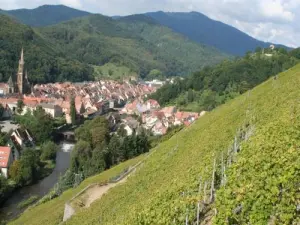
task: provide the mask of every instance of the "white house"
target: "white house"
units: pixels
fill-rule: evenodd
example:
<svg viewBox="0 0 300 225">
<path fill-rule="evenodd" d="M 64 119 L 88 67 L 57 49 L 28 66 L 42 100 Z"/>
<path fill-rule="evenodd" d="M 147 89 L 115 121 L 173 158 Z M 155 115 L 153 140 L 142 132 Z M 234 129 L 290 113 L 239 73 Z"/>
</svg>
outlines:
<svg viewBox="0 0 300 225">
<path fill-rule="evenodd" d="M 1 146 L 0 149 L 0 165 L 1 175 L 2 175 L 6 178 L 8 178 L 8 171 L 10 166 L 13 162 L 12 152 L 10 147 L 5 146 Z"/>
<path fill-rule="evenodd" d="M 54 118 L 62 116 L 63 112 L 62 108 L 59 105 L 47 103 L 41 103 L 40 105 L 45 111 L 45 112 L 49 114 Z"/>
</svg>

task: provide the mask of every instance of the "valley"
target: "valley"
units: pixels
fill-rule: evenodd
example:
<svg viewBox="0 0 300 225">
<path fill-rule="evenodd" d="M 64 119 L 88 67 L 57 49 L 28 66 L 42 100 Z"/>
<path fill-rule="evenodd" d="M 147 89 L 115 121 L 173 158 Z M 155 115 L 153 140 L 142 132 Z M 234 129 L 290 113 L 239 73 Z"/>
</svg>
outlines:
<svg viewBox="0 0 300 225">
<path fill-rule="evenodd" d="M 92 224 L 123 225 L 160 225 L 171 224 L 186 225 L 287 224 L 300 225 L 300 91 L 300 48 L 296 48 L 298 33 L 295 23 L 298 17 L 293 10 L 297 5 L 278 1 L 272 5 L 253 2 L 252 9 L 247 2 L 223 2 L 213 1 L 208 3 L 156 2 L 131 2 L 110 2 L 100 4 L 78 0 L 76 9 L 62 5 L 45 5 L 30 9 L 14 9 L 10 6 L 0 10 L 0 195 L 0 224 L 23 225 Z M 204 13 L 193 11 L 202 8 Z M 73 140 L 71 146 L 66 140 Z"/>
</svg>

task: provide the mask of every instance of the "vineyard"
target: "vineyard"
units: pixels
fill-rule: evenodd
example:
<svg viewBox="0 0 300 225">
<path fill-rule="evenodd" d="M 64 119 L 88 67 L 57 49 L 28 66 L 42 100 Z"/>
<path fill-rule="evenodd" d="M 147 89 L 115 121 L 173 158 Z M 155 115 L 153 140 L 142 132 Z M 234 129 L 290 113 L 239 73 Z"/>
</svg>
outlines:
<svg viewBox="0 0 300 225">
<path fill-rule="evenodd" d="M 209 224 L 300 224 L 300 216 L 300 93 L 299 89 L 300 79 L 300 65 L 270 79 L 252 90 L 217 108 L 200 119 L 194 124 L 182 130 L 168 140 L 158 145 L 153 153 L 125 183 L 112 189 L 99 200 L 94 202 L 88 209 L 83 209 L 75 214 L 66 224 L 141 224 L 145 225 L 160 224 L 188 224 L 192 225 Z M 27 211 L 17 220 L 11 224 L 56 224 L 62 217 L 61 213 L 56 212 L 56 208 L 65 206 L 63 201 L 55 200 L 56 206 L 51 201 Z M 68 190 L 59 199 L 68 194 Z"/>
</svg>

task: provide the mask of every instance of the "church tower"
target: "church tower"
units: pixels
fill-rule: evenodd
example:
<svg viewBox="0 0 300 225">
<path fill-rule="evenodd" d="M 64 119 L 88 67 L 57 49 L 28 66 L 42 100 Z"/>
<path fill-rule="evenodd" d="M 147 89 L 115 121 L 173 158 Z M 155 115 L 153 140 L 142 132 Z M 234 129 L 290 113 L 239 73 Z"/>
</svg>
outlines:
<svg viewBox="0 0 300 225">
<path fill-rule="evenodd" d="M 23 49 L 22 47 L 21 53 L 21 57 L 19 61 L 18 71 L 17 76 L 17 86 L 19 94 L 23 94 L 24 92 L 24 85 L 23 81 L 24 75 L 24 56 Z"/>
</svg>

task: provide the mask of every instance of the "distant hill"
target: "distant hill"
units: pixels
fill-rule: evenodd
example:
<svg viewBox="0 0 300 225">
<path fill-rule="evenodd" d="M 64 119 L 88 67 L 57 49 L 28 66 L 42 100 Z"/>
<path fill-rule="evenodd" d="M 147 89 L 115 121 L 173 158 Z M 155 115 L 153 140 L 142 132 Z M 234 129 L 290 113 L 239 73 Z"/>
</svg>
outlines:
<svg viewBox="0 0 300 225">
<path fill-rule="evenodd" d="M 218 21 L 213 20 L 202 14 L 197 12 L 183 13 L 179 12 L 169 13 L 159 11 L 145 14 L 154 19 L 159 23 L 172 29 L 176 32 L 178 32 L 188 37 L 192 40 L 202 44 L 213 46 L 226 53 L 234 55 L 242 56 L 248 51 L 252 51 L 259 47 L 269 47 L 271 43 L 262 42 L 248 35 L 233 27 Z"/>
<path fill-rule="evenodd" d="M 156 21 L 144 15 L 137 15 L 115 19 L 100 15 L 92 15 L 76 19 L 51 26 L 39 28 L 38 32 L 42 34 L 49 42 L 55 45 L 69 57 L 76 59 L 82 62 L 94 65 L 99 66 L 109 63 L 127 67 L 144 77 L 148 75 L 151 70 L 157 69 L 167 76 L 186 75 L 205 66 L 212 65 L 220 62 L 229 56 L 214 48 L 193 42 L 181 35 L 174 32 L 168 28 L 156 23 Z"/>
<path fill-rule="evenodd" d="M 8 77 L 15 72 L 21 48 L 24 47 L 26 64 L 31 81 L 40 83 L 66 80 L 73 81 L 80 81 L 93 79 L 93 75 L 113 78 L 131 75 L 139 75 L 144 78 L 154 69 L 158 70 L 165 76 L 187 75 L 206 66 L 216 64 L 231 57 L 214 48 L 198 44 L 189 40 L 185 37 L 174 32 L 170 29 L 159 24 L 154 20 L 144 15 L 138 15 L 121 18 L 116 20 L 102 15 L 91 15 L 74 19 L 61 23 L 44 27 L 35 28 L 22 24 L 15 18 L 0 14 L 0 48 L 0 80 L 7 81 Z"/>
<path fill-rule="evenodd" d="M 90 15 L 90 13 L 83 11 L 75 9 L 62 5 L 44 5 L 34 9 L 24 9 L 10 10 L 4 11 L 6 10 L 0 10 L 0 13 L 12 16 L 21 22 L 28 25 L 36 27 L 40 26 L 44 26 L 56 24 L 64 21 L 71 20 L 71 19 L 85 16 Z"/>
</svg>

